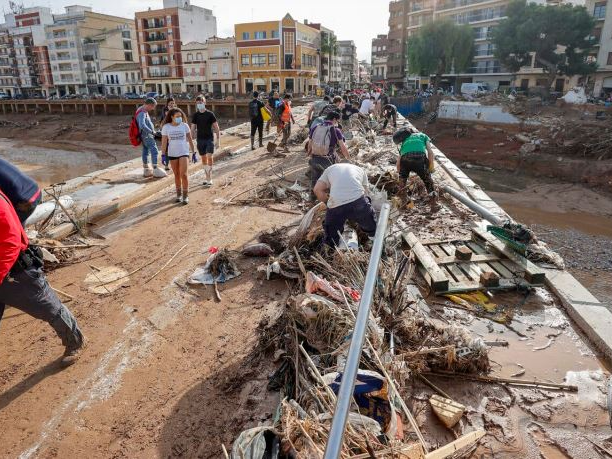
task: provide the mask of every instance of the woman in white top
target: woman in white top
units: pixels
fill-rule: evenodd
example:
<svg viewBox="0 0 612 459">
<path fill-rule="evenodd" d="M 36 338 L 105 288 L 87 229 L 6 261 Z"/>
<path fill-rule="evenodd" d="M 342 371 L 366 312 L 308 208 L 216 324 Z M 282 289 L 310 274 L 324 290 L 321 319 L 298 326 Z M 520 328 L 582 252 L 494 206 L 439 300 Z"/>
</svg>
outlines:
<svg viewBox="0 0 612 459">
<path fill-rule="evenodd" d="M 176 202 L 186 205 L 189 201 L 188 194 L 188 176 L 187 171 L 190 151 L 195 157 L 195 145 L 190 130 L 189 125 L 185 122 L 186 118 L 182 110 L 176 108 L 168 111 L 164 123 L 162 130 L 162 152 L 167 155 L 174 174 L 176 190 Z"/>
</svg>

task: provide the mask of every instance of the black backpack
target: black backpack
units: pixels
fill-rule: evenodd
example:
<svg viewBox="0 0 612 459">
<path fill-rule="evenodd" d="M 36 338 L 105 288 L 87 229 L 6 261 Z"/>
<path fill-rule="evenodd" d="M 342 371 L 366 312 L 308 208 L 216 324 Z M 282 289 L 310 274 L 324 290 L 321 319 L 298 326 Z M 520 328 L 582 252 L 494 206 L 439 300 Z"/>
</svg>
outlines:
<svg viewBox="0 0 612 459">
<path fill-rule="evenodd" d="M 259 101 L 257 100 L 252 100 L 249 105 L 249 112 L 252 119 L 253 119 L 257 118 L 261 116 L 260 109 Z"/>
<path fill-rule="evenodd" d="M 410 137 L 412 133 L 410 128 L 408 127 L 402 127 L 395 132 L 392 137 L 393 141 L 396 145 L 401 145 L 406 139 Z"/>
</svg>

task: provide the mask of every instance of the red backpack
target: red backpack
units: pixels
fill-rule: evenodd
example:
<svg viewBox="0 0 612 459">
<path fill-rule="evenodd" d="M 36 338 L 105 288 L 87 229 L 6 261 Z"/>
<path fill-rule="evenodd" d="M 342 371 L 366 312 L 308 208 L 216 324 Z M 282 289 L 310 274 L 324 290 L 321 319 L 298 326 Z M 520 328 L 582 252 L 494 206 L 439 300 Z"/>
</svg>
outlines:
<svg viewBox="0 0 612 459">
<path fill-rule="evenodd" d="M 136 118 L 143 109 L 141 108 L 136 111 L 136 112 L 131 121 L 128 132 L 130 142 L 134 147 L 139 146 L 142 142 L 139 126 Z"/>
</svg>

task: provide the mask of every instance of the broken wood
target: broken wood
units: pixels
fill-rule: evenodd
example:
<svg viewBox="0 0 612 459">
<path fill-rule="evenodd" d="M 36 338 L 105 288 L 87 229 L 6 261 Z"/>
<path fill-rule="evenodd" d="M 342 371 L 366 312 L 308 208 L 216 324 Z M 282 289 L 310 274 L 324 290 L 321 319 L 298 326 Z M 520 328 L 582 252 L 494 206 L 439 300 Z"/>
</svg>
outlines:
<svg viewBox="0 0 612 459">
<path fill-rule="evenodd" d="M 403 233 L 403 237 L 408 244 L 425 271 L 425 276 L 432 289 L 437 292 L 448 290 L 449 284 L 449 280 L 445 274 L 436 263 L 434 259 L 411 231 L 409 234 Z"/>
<path fill-rule="evenodd" d="M 473 254 L 471 250 L 468 247 L 464 246 L 459 246 L 455 248 L 455 253 L 454 251 L 455 256 L 457 259 L 466 261 L 471 260 Z"/>
<path fill-rule="evenodd" d="M 561 390 L 569 392 L 578 392 L 578 387 L 573 385 L 559 384 L 540 381 L 535 380 L 531 381 L 488 376 L 475 375 L 449 372 L 443 372 L 440 371 L 436 372 L 423 373 L 429 376 L 433 376 L 451 378 L 458 378 L 490 383 L 503 384 L 507 384 L 531 387 L 539 388 L 549 390 Z"/>
<path fill-rule="evenodd" d="M 457 424 L 463 415 L 466 409 L 465 406 L 449 398 L 435 394 L 429 398 L 430 403 L 434 412 L 443 424 L 450 429 Z"/>
<path fill-rule="evenodd" d="M 64 296 L 67 300 L 66 302 L 74 300 L 74 297 L 70 295 L 63 291 L 53 287 L 51 287 L 52 290 Z"/>
<path fill-rule="evenodd" d="M 185 244 L 176 252 L 175 253 L 163 266 L 148 279 L 144 282 L 146 284 L 152 280 L 168 266 L 182 251 L 186 248 L 188 244 Z"/>
<path fill-rule="evenodd" d="M 442 447 L 425 455 L 425 459 L 443 459 L 448 457 L 465 447 L 475 443 L 487 433 L 482 429 L 473 431 Z"/>
</svg>

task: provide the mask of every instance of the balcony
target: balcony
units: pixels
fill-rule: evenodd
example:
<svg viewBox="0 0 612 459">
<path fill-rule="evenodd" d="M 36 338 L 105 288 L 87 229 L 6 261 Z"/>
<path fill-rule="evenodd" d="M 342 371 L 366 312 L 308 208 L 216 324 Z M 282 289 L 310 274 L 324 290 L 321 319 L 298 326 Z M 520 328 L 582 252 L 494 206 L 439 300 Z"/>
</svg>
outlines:
<svg viewBox="0 0 612 459">
<path fill-rule="evenodd" d="M 162 28 L 164 28 L 167 26 L 166 21 L 162 20 L 144 20 L 143 23 L 143 28 L 146 30 Z"/>
<path fill-rule="evenodd" d="M 59 32 L 55 33 L 49 34 L 51 39 L 57 39 L 64 38 L 68 37 L 68 34 L 65 32 Z"/>
<path fill-rule="evenodd" d="M 162 65 L 167 66 L 169 63 L 168 59 L 159 59 L 157 60 L 149 60 L 148 65 L 151 66 L 158 66 Z"/>
<path fill-rule="evenodd" d="M 145 41 L 149 42 L 166 41 L 167 37 L 166 38 L 166 34 L 150 34 L 146 36 Z"/>
<path fill-rule="evenodd" d="M 154 68 L 152 69 L 148 69 L 148 72 L 149 78 L 159 78 L 170 77 L 171 74 L 170 69 L 166 68 Z"/>
<path fill-rule="evenodd" d="M 159 47 L 157 48 L 150 48 L 148 54 L 168 54 L 168 52 L 167 48 L 163 47 Z"/>
</svg>

